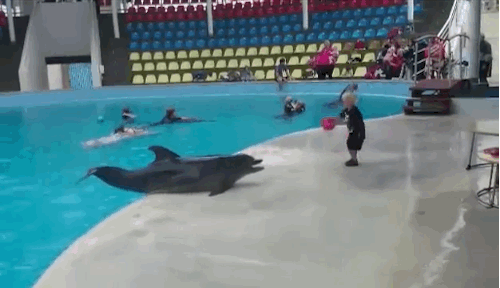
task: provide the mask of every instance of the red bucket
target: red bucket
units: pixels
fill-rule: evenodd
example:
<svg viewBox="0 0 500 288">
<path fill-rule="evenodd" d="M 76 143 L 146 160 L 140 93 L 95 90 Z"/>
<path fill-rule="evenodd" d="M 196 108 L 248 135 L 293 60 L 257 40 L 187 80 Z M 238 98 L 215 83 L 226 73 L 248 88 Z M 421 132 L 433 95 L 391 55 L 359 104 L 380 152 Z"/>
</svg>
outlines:
<svg viewBox="0 0 500 288">
<path fill-rule="evenodd" d="M 322 128 L 326 131 L 333 130 L 336 124 L 336 117 L 326 117 L 322 118 L 320 124 Z"/>
<path fill-rule="evenodd" d="M 492 148 L 484 149 L 483 153 L 490 155 L 495 158 L 499 158 L 499 149 L 498 147 L 494 147 Z"/>
</svg>

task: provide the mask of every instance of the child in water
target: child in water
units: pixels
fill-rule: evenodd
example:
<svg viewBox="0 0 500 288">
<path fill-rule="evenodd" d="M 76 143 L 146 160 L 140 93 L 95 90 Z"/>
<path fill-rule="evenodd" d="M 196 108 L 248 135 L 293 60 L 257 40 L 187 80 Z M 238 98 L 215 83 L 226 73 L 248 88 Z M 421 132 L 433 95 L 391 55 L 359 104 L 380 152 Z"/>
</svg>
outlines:
<svg viewBox="0 0 500 288">
<path fill-rule="evenodd" d="M 356 100 L 356 96 L 351 92 L 346 92 L 342 97 L 344 108 L 340 115 L 340 119 L 346 122 L 349 133 L 346 144 L 350 155 L 351 155 L 351 159 L 344 164 L 349 167 L 360 165 L 358 164 L 357 153 L 361 150 L 365 137 L 365 125 L 363 120 L 363 116 L 355 104 Z"/>
</svg>

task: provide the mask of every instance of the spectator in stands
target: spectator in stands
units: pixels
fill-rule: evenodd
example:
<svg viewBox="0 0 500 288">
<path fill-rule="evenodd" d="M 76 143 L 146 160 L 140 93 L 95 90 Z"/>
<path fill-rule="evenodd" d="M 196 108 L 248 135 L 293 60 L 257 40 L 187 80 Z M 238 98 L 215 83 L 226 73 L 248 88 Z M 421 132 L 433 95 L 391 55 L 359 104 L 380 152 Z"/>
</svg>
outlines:
<svg viewBox="0 0 500 288">
<path fill-rule="evenodd" d="M 404 79 L 409 80 L 411 80 L 413 76 L 414 70 L 414 61 L 415 57 L 414 52 L 415 52 L 414 48 L 416 44 L 414 39 L 412 39 L 409 44 L 405 47 L 403 51 L 404 65 L 403 71 L 404 75 Z"/>
<path fill-rule="evenodd" d="M 426 65 L 426 73 L 427 79 L 436 78 L 442 78 L 441 70 L 443 69 L 445 60 L 445 44 L 442 40 L 437 37 L 433 37 L 425 51 Z"/>
<path fill-rule="evenodd" d="M 205 82 L 209 75 L 210 75 L 213 77 L 215 77 L 215 72 L 213 72 L 209 74 L 207 71 L 203 70 L 200 70 L 192 72 L 193 82 Z"/>
<path fill-rule="evenodd" d="M 364 50 L 366 49 L 365 44 L 364 42 L 359 39 L 358 39 L 355 44 L 354 48 L 356 49 L 354 50 Z"/>
<path fill-rule="evenodd" d="M 377 63 L 382 64 L 383 64 L 383 60 L 387 52 L 391 46 L 389 45 L 391 44 L 386 43 L 382 48 L 377 54 Z"/>
<path fill-rule="evenodd" d="M 387 51 L 387 52 L 383 59 L 383 64 L 386 77 L 389 80 L 400 75 L 404 60 L 403 56 L 403 52 L 400 47 L 398 42 L 395 42 Z"/>
<path fill-rule="evenodd" d="M 249 67 L 247 66 L 244 67 L 244 68 L 240 70 L 240 72 L 241 80 L 245 82 L 250 81 L 255 81 L 256 79 L 253 74 Z"/>
<path fill-rule="evenodd" d="M 488 84 L 487 77 L 491 77 L 492 65 L 492 51 L 491 44 L 486 41 L 485 38 L 484 34 L 481 34 L 480 49 L 480 69 L 479 74 L 480 82 Z"/>
<path fill-rule="evenodd" d="M 318 75 L 318 79 L 326 79 L 326 75 L 331 79 L 333 79 L 333 72 L 337 60 L 339 55 L 337 48 L 331 46 L 330 41 L 326 40 L 324 43 L 324 48 L 318 52 L 319 53 L 309 60 L 309 64 L 311 68 L 315 70 Z"/>
<path fill-rule="evenodd" d="M 291 77 L 289 69 L 287 65 L 286 66 L 286 62 L 285 58 L 281 58 L 279 61 L 279 66 L 278 64 L 275 68 L 275 75 L 276 79 L 274 79 L 278 82 L 279 86 L 280 91 L 281 90 L 286 82 L 291 79 Z"/>
<path fill-rule="evenodd" d="M 222 78 L 219 80 L 226 82 L 240 82 L 241 80 L 241 76 L 239 71 L 234 70 L 227 72 L 227 76 L 223 75 L 219 76 Z"/>
</svg>

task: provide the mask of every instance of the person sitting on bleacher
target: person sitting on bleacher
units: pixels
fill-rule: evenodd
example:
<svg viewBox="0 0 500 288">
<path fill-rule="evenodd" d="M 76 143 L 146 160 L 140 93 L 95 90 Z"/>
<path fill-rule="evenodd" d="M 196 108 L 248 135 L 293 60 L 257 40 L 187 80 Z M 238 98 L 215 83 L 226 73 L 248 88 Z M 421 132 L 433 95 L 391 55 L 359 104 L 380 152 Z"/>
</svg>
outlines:
<svg viewBox="0 0 500 288">
<path fill-rule="evenodd" d="M 339 55 L 339 53 L 336 47 L 332 47 L 329 41 L 327 39 L 324 43 L 324 48 L 320 51 L 314 57 L 309 60 L 309 66 L 316 71 L 318 75 L 318 79 L 326 79 L 326 75 L 331 79 L 333 79 L 333 72 L 337 60 Z"/>
<path fill-rule="evenodd" d="M 404 62 L 403 53 L 402 49 L 400 47 L 398 42 L 395 42 L 388 50 L 383 60 L 383 64 L 386 76 L 386 79 L 390 80 L 394 77 L 399 77 Z"/>
<path fill-rule="evenodd" d="M 204 82 L 208 78 L 209 74 L 207 71 L 203 70 L 200 70 L 192 72 L 193 82 Z M 213 76 L 211 77 L 215 77 L 215 72 L 209 73 Z"/>
<path fill-rule="evenodd" d="M 245 82 L 250 81 L 255 81 L 256 79 L 253 75 L 253 74 L 249 67 L 247 66 L 244 67 L 244 68 L 240 70 L 240 72 L 241 80 Z"/>
<path fill-rule="evenodd" d="M 359 39 L 358 39 L 355 44 L 354 47 L 355 50 L 365 50 L 366 48 L 364 42 Z"/>
</svg>

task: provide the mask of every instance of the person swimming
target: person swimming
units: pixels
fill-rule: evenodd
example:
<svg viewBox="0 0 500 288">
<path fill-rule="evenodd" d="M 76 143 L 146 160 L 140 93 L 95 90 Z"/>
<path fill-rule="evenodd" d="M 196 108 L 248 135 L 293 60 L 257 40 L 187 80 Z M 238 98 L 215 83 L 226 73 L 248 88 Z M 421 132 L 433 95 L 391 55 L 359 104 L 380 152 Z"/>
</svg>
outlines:
<svg viewBox="0 0 500 288">
<path fill-rule="evenodd" d="M 342 98 L 344 94 L 348 92 L 351 93 L 356 93 L 358 89 L 358 84 L 354 83 L 347 85 L 342 92 L 340 92 L 338 99 L 335 100 L 331 102 L 325 104 L 324 106 L 331 108 L 337 108 L 340 104 L 344 103 L 343 102 Z"/>
<path fill-rule="evenodd" d="M 177 116 L 174 108 L 168 108 L 166 111 L 166 115 L 158 122 L 149 125 L 151 126 L 155 126 L 167 124 L 180 123 L 188 123 L 199 122 L 203 122 L 203 120 L 200 120 L 195 118 L 183 117 L 179 117 Z"/>
<path fill-rule="evenodd" d="M 136 117 L 132 112 L 129 107 L 124 107 L 122 110 L 122 120 L 126 123 L 133 123 Z"/>
<path fill-rule="evenodd" d="M 133 135 L 144 132 L 146 131 L 144 129 L 136 128 L 132 128 L 126 127 L 123 125 L 122 125 L 114 130 L 114 134 L 127 135 Z"/>
<path fill-rule="evenodd" d="M 295 113 L 300 113 L 304 111 L 305 111 L 305 107 L 304 103 L 298 101 L 289 96 L 287 96 L 285 100 L 284 113 L 285 115 L 289 116 Z"/>
</svg>

